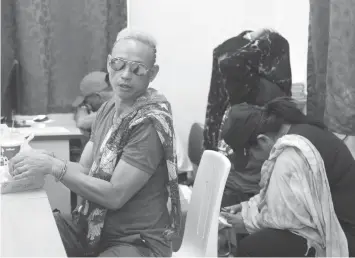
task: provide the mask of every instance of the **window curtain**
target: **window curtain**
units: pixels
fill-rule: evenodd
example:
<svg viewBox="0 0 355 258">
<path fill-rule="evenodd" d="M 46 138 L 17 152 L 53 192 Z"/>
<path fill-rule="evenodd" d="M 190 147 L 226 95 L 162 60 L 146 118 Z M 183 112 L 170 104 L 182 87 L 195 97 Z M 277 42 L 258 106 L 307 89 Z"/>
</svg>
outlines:
<svg viewBox="0 0 355 258">
<path fill-rule="evenodd" d="M 1 24 L 2 34 L 2 57 L 1 61 L 2 69 L 2 87 L 5 89 L 13 60 L 18 59 L 20 66 L 20 77 L 18 99 L 19 105 L 18 109 L 20 114 L 38 114 L 71 112 L 71 104 L 79 93 L 79 84 L 81 80 L 87 73 L 97 70 L 106 70 L 106 63 L 107 57 L 117 34 L 127 23 L 127 13 L 126 0 L 1 0 L 2 20 Z"/>
<path fill-rule="evenodd" d="M 355 28 L 355 0 L 310 0 L 310 12 L 309 37 L 307 87 L 308 92 L 307 107 L 307 114 L 323 120 L 325 123 L 333 132 L 344 135 L 355 135 Z"/>
</svg>

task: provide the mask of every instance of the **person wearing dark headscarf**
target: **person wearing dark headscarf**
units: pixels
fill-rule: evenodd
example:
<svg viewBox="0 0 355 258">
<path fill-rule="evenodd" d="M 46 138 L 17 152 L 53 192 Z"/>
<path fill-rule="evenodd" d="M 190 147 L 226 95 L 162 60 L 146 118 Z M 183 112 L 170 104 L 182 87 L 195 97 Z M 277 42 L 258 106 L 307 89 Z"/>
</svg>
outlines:
<svg viewBox="0 0 355 258">
<path fill-rule="evenodd" d="M 262 29 L 257 31 L 245 31 L 235 37 L 231 38 L 224 42 L 215 49 L 213 55 L 213 65 L 211 82 L 206 115 L 204 138 L 204 148 L 219 151 L 229 158 L 231 162 L 231 171 L 228 178 L 222 200 L 222 206 L 226 206 L 235 203 L 244 201 L 260 191 L 259 185 L 261 164 L 253 161 L 249 162 L 243 152 L 237 153 L 230 148 L 221 138 L 221 134 L 220 129 L 223 125 L 229 112 L 230 107 L 243 102 L 260 106 L 277 97 L 284 96 L 291 96 L 292 78 L 289 54 L 289 45 L 287 40 L 281 35 L 274 31 L 266 29 Z"/>
<path fill-rule="evenodd" d="M 242 201 L 258 192 L 259 190 L 260 171 L 261 165 L 252 162 L 246 166 L 247 161 L 242 153 L 236 153 L 220 138 L 220 129 L 226 119 L 230 106 L 244 102 L 260 106 L 277 97 L 284 96 L 291 96 L 292 78 L 289 54 L 289 46 L 288 41 L 277 32 L 265 29 L 254 31 L 246 31 L 237 36 L 226 41 L 214 50 L 213 68 L 209 98 L 209 103 L 207 109 L 204 136 L 204 144 L 205 149 L 217 150 L 230 158 L 232 165 L 231 172 L 227 181 L 225 193 L 224 197 L 222 201 L 222 205 L 227 205 L 237 198 Z M 236 170 L 242 173 L 235 173 Z"/>
<path fill-rule="evenodd" d="M 251 104 L 262 105 L 274 98 L 280 96 L 291 96 L 291 87 L 292 83 L 288 41 L 278 33 L 267 29 L 263 29 L 258 31 L 245 31 L 235 37 L 229 39 L 213 50 L 213 61 L 212 74 L 206 116 L 204 138 L 204 149 L 217 150 L 218 143 L 219 131 L 225 111 L 229 106 L 245 102 Z"/>
<path fill-rule="evenodd" d="M 261 189 L 259 193 L 248 200 L 236 205 L 225 208 L 221 214 L 234 228 L 237 233 L 245 233 L 249 235 L 238 243 L 238 256 L 269 257 L 298 257 L 310 255 L 318 257 L 351 257 L 355 255 L 355 208 L 354 204 L 355 194 L 355 162 L 347 146 L 320 122 L 312 120 L 303 114 L 292 100 L 284 97 L 274 99 L 262 107 L 251 105 L 245 103 L 232 106 L 229 116 L 222 129 L 222 136 L 225 141 L 237 153 L 244 152 L 249 159 L 262 164 L 260 185 Z"/>
</svg>

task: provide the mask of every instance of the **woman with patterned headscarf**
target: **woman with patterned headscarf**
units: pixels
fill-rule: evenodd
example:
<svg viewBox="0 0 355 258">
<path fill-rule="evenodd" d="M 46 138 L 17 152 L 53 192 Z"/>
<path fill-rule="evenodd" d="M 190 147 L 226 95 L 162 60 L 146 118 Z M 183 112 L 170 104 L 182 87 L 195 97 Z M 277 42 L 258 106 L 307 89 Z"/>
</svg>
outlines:
<svg viewBox="0 0 355 258">
<path fill-rule="evenodd" d="M 250 159 L 262 164 L 260 186 L 260 192 L 253 197 L 236 205 L 224 208 L 221 214 L 234 229 L 236 233 L 244 233 L 248 235 L 238 243 L 237 257 L 302 257 L 306 256 L 321 257 L 355 257 L 355 208 L 354 204 L 355 192 L 355 161 L 347 146 L 321 122 L 303 114 L 297 105 L 292 99 L 283 97 L 274 99 L 262 107 L 244 103 L 233 106 L 230 110 L 229 117 L 222 129 L 222 138 L 236 151 L 245 150 Z"/>
</svg>

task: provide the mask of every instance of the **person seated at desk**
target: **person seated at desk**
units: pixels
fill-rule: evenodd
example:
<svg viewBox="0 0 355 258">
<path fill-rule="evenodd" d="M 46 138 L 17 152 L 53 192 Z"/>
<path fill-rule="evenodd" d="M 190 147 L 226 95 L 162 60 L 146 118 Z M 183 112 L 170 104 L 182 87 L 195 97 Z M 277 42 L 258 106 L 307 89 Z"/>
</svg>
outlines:
<svg viewBox="0 0 355 258">
<path fill-rule="evenodd" d="M 236 151 L 245 150 L 250 159 L 263 163 L 261 171 L 260 192 L 252 198 L 237 205 L 229 207 L 222 214 L 238 233 L 250 233 L 238 245 L 238 256 L 273 257 L 300 257 L 308 255 L 319 257 L 350 257 L 355 256 L 355 162 L 347 146 L 321 123 L 310 119 L 300 111 L 295 103 L 288 98 L 278 98 L 261 107 L 245 104 L 234 105 L 223 128 L 223 139 Z"/>
<path fill-rule="evenodd" d="M 96 116 L 97 111 L 98 111 L 102 104 L 112 98 L 113 94 L 112 88 L 109 81 L 109 74 L 104 72 L 99 71 L 95 71 L 88 74 L 84 77 L 80 83 L 80 90 L 82 95 L 77 97 L 72 106 L 75 108 L 74 119 L 78 128 L 82 130 L 85 134 L 90 135 L 91 128 Z"/>
<path fill-rule="evenodd" d="M 148 86 L 157 75 L 159 68 L 156 62 L 156 44 L 154 39 L 146 33 L 124 28 L 118 35 L 107 61 L 109 77 L 114 93 L 114 97 L 102 105 L 98 112 L 93 125 L 90 139 L 85 147 L 79 163 L 67 162 L 38 151 L 33 151 L 20 153 L 11 160 L 11 172 L 16 179 L 35 175 L 39 176 L 52 175 L 71 190 L 83 198 L 74 211 L 71 218 L 57 212 L 54 215 L 68 256 L 79 256 L 90 255 L 126 257 L 172 256 L 171 240 L 180 235 L 181 210 L 177 176 L 177 170 L 173 122 L 170 104 L 164 96 Z M 167 205 L 170 192 L 171 209 L 170 218 Z"/>
<path fill-rule="evenodd" d="M 70 161 L 79 161 L 82 152 L 85 145 L 90 138 L 91 128 L 96 116 L 97 111 L 98 111 L 102 104 L 112 98 L 113 94 L 112 88 L 109 81 L 109 77 L 108 73 L 103 72 L 99 71 L 95 71 L 88 74 L 82 79 L 80 83 L 80 87 L 81 95 L 76 98 L 72 105 L 74 109 L 74 118 L 76 125 L 84 136 L 80 139 L 70 139 Z"/>
<path fill-rule="evenodd" d="M 89 139 L 91 131 L 92 125 L 96 117 L 97 112 L 103 103 L 112 98 L 113 94 L 112 88 L 109 81 L 109 74 L 99 71 L 95 71 L 86 75 L 82 80 L 80 84 L 80 90 L 82 95 L 77 97 L 72 105 L 75 109 L 74 117 L 76 125 L 87 138 L 84 142 L 80 141 L 79 142 L 71 141 L 71 145 L 72 153 L 82 153 L 82 146 L 84 146 Z M 192 165 L 188 158 L 186 153 L 183 148 L 178 136 L 176 134 L 176 147 L 179 178 L 179 182 L 183 183 L 187 183 L 191 176 L 193 169 Z M 74 161 L 77 158 L 73 158 Z"/>
</svg>

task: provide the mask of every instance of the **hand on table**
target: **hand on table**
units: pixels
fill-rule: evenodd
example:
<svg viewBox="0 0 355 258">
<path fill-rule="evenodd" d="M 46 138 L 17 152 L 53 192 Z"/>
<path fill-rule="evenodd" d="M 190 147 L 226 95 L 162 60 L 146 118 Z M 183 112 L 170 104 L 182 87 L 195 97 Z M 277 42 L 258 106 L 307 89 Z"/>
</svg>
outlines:
<svg viewBox="0 0 355 258">
<path fill-rule="evenodd" d="M 39 176 L 43 177 L 51 173 L 54 162 L 54 158 L 46 152 L 42 150 L 36 150 L 33 149 L 29 150 L 25 150 L 20 152 L 10 160 L 9 165 L 9 172 L 13 177 L 14 180 L 16 180 L 33 176 Z"/>
</svg>

